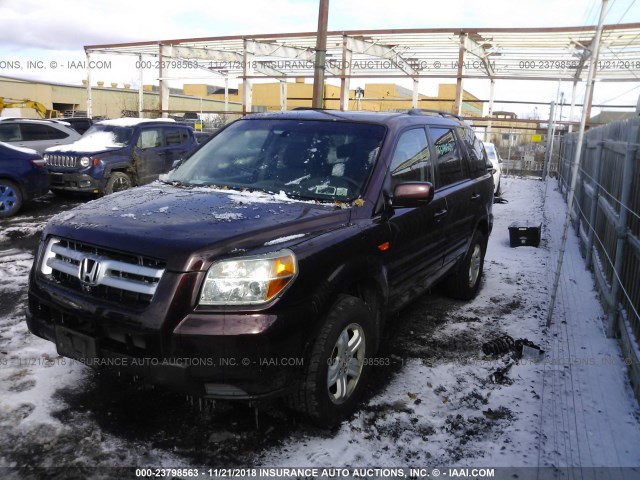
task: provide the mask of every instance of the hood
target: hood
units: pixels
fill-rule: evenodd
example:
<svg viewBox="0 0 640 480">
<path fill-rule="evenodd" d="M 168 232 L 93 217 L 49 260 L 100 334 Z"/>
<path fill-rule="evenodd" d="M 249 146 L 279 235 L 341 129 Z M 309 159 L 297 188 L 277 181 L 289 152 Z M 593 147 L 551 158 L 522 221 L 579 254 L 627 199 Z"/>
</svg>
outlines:
<svg viewBox="0 0 640 480">
<path fill-rule="evenodd" d="M 320 204 L 292 200 L 282 194 L 276 195 L 204 188 L 182 188 L 157 183 L 109 195 L 53 217 L 43 234 L 63 237 L 94 245 L 164 260 L 169 270 L 184 271 L 203 268 L 202 264 L 210 262 L 215 257 L 237 251 L 259 249 L 276 250 L 348 223 L 351 210 L 338 208 L 334 205 Z"/>
</svg>

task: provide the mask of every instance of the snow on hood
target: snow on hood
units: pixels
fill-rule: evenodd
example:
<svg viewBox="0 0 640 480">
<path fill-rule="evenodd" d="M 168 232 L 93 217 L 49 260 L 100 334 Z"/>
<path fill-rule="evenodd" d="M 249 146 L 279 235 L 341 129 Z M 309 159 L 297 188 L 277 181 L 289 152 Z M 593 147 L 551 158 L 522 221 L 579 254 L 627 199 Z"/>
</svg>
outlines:
<svg viewBox="0 0 640 480">
<path fill-rule="evenodd" d="M 70 144 L 47 148 L 46 153 L 59 152 L 95 152 L 118 148 L 122 148 L 122 144 L 116 142 L 113 132 L 95 132 L 90 135 Z"/>
<path fill-rule="evenodd" d="M 214 251 L 222 253 L 235 248 L 250 249 L 302 240 L 303 234 L 305 238 L 348 224 L 350 210 L 333 205 L 292 199 L 281 193 L 275 195 L 262 192 L 245 192 L 203 188 L 185 188 L 155 183 L 150 185 L 112 194 L 53 217 L 47 226 L 45 234 L 75 239 L 79 241 L 109 247 L 126 244 L 130 252 L 169 260 L 169 268 L 179 270 L 187 268 L 189 258 L 201 251 L 207 259 Z"/>
</svg>

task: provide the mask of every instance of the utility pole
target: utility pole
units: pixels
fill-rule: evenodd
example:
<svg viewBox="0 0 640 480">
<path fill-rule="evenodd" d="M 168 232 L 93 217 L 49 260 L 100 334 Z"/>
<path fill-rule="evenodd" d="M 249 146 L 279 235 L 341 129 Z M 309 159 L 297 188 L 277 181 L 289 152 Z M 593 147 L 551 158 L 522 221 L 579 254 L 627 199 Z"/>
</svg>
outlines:
<svg viewBox="0 0 640 480">
<path fill-rule="evenodd" d="M 597 28 L 590 57 L 590 62 L 582 113 L 576 148 L 572 166 L 570 189 L 567 202 L 567 212 L 563 227 L 563 232 L 560 249 L 551 296 L 547 319 L 547 327 L 551 325 L 556 302 L 557 294 L 567 239 L 569 226 L 575 198 L 575 192 L 581 160 L 581 153 L 586 123 L 590 110 L 590 100 L 592 97 L 592 93 L 600 46 L 604 19 L 608 0 L 602 0 L 602 5 Z"/>
<path fill-rule="evenodd" d="M 324 80 L 326 56 L 327 30 L 329 4 L 329 0 L 320 0 L 319 14 L 318 19 L 318 25 L 314 71 L 314 78 L 312 104 L 312 108 L 323 108 L 324 104 Z"/>
</svg>

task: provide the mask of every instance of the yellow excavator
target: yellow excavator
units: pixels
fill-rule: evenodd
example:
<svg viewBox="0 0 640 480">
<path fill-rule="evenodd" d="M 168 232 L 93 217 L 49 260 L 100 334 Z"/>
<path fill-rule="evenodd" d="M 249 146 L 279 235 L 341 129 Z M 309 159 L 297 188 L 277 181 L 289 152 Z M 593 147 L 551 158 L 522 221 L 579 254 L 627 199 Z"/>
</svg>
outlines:
<svg viewBox="0 0 640 480">
<path fill-rule="evenodd" d="M 48 109 L 41 103 L 27 99 L 11 99 L 3 97 L 0 97 L 0 114 L 4 108 L 34 108 L 41 118 L 56 118 L 60 117 L 60 112 Z"/>
</svg>

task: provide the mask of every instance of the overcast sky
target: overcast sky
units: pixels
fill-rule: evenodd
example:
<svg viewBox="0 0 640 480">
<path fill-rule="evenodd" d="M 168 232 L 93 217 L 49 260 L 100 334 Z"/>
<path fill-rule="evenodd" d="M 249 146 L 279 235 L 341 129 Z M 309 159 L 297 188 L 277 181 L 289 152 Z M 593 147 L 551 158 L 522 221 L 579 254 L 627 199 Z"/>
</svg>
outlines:
<svg viewBox="0 0 640 480">
<path fill-rule="evenodd" d="M 23 69 L 17 70 L 9 68 L 14 60 L 57 61 L 84 60 L 84 45 L 212 36 L 313 31 L 317 28 L 318 0 L 249 0 L 223 1 L 189 0 L 185 1 L 147 0 L 0 0 L 0 74 L 78 84 L 86 76 L 84 71 Z M 519 0 L 464 1 L 460 0 L 435 1 L 430 0 L 330 0 L 329 30 L 410 28 L 497 27 L 536 27 L 592 25 L 597 23 L 601 0 L 537 0 L 526 2 Z M 605 24 L 640 22 L 640 0 L 610 0 Z M 620 87 L 596 90 L 596 102 L 602 102 L 631 89 L 613 103 L 634 103 L 640 91 L 640 83 L 627 83 Z M 138 71 L 125 68 L 110 73 L 114 78 L 103 78 L 104 82 L 137 83 Z M 468 82 L 465 88 L 481 98 L 488 97 L 488 82 L 477 84 Z M 550 98 L 536 98 L 543 101 L 552 100 L 556 87 L 546 84 L 540 94 Z M 530 92 L 530 86 L 509 87 L 509 95 Z M 434 86 L 421 81 L 421 93 L 432 94 Z M 563 88 L 568 96 L 570 86 Z"/>
</svg>

